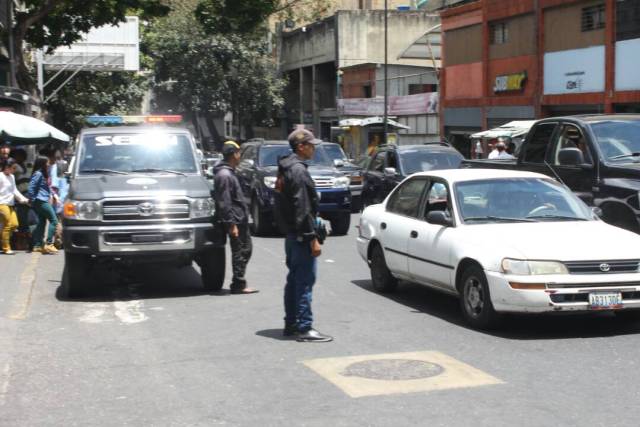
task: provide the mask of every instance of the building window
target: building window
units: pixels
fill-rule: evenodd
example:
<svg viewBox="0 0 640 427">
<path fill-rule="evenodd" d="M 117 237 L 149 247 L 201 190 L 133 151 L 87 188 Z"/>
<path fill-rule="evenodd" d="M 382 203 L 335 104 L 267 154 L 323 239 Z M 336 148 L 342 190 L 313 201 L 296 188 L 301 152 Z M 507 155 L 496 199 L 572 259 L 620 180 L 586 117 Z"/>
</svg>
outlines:
<svg viewBox="0 0 640 427">
<path fill-rule="evenodd" d="M 372 89 L 371 85 L 364 85 L 363 88 L 363 97 L 366 98 L 372 98 Z"/>
<path fill-rule="evenodd" d="M 433 84 L 409 84 L 408 87 L 408 94 L 411 95 L 423 93 L 437 92 L 437 85 Z"/>
<path fill-rule="evenodd" d="M 616 12 L 617 16 L 616 25 L 616 40 L 620 41 L 640 38 L 640 1 L 636 0 L 618 0 L 616 4 Z"/>
<path fill-rule="evenodd" d="M 494 23 L 490 25 L 490 44 L 504 44 L 508 42 L 508 26 L 506 22 L 502 22 L 500 23 Z"/>
<path fill-rule="evenodd" d="M 584 8 L 582 10 L 581 30 L 584 32 L 596 30 L 601 29 L 605 27 L 605 5 L 603 4 L 593 6 Z"/>
</svg>

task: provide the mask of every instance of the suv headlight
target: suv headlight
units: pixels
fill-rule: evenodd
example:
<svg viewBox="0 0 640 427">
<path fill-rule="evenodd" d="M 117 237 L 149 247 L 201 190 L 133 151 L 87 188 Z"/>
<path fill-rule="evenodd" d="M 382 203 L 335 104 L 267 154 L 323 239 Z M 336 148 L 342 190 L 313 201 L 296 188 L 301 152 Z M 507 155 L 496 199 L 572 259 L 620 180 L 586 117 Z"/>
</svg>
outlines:
<svg viewBox="0 0 640 427">
<path fill-rule="evenodd" d="M 263 179 L 264 184 L 267 188 L 274 189 L 276 184 L 277 178 L 278 177 L 272 176 L 268 176 Z"/>
<path fill-rule="evenodd" d="M 63 214 L 64 218 L 78 220 L 96 220 L 100 219 L 101 209 L 99 202 L 89 201 L 86 202 L 69 200 L 64 203 Z"/>
<path fill-rule="evenodd" d="M 505 274 L 520 275 L 541 275 L 564 274 L 568 274 L 568 271 L 565 265 L 559 262 L 551 261 L 529 261 L 506 258 L 502 260 L 502 269 Z"/>
<path fill-rule="evenodd" d="M 336 177 L 333 183 L 333 188 L 345 188 L 349 187 L 350 182 L 350 178 L 345 176 L 341 176 L 343 177 Z"/>
<path fill-rule="evenodd" d="M 191 201 L 191 207 L 190 205 L 191 214 L 191 218 L 197 218 L 212 217 L 215 212 L 215 206 L 214 202 L 212 198 L 199 198 Z"/>
</svg>

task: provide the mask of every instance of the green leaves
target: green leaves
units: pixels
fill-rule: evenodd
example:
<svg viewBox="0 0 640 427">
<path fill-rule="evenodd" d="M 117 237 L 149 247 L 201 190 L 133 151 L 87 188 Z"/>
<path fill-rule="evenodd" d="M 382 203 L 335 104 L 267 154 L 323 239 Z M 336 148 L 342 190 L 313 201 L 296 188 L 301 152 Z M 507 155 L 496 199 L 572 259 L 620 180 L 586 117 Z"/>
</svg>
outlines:
<svg viewBox="0 0 640 427">
<path fill-rule="evenodd" d="M 195 14 L 207 34 L 251 34 L 261 25 L 265 22 L 268 17 L 277 11 L 279 4 L 279 0 L 201 0 L 196 8 Z"/>
</svg>

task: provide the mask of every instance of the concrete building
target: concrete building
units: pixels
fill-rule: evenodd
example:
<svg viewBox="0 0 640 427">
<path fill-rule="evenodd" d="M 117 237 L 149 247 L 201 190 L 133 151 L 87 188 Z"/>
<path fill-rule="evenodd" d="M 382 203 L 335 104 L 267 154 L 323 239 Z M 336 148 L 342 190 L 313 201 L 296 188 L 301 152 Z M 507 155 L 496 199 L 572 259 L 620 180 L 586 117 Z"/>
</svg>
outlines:
<svg viewBox="0 0 640 427">
<path fill-rule="evenodd" d="M 444 37 L 444 65 L 441 95 L 442 101 L 442 131 L 464 154 L 472 155 L 468 137 L 473 132 L 498 126 L 513 120 L 522 120 L 570 114 L 608 112 L 640 112 L 640 75 L 637 71 L 640 62 L 640 0 L 478 0 L 461 6 L 443 10 L 441 14 Z"/>
<path fill-rule="evenodd" d="M 354 11 L 339 11 L 333 16 L 290 32 L 282 33 L 278 57 L 281 71 L 288 77 L 289 87 L 286 96 L 287 109 L 283 132 L 298 124 L 310 127 L 322 138 L 330 140 L 333 128 L 339 125 L 340 119 L 383 115 L 382 103 L 384 93 L 383 73 L 384 53 L 384 10 L 358 10 Z M 439 25 L 439 16 L 420 11 L 389 11 L 388 22 L 389 95 L 394 98 L 395 103 L 406 112 L 418 111 L 415 115 L 427 114 L 418 108 L 411 109 L 410 101 L 419 102 L 427 98 L 423 94 L 426 90 L 435 92 L 438 84 L 437 75 L 433 67 L 439 68 L 439 39 L 435 41 L 433 47 L 438 54 L 436 60 L 429 55 L 412 55 L 411 46 L 419 44 L 428 31 Z M 439 134 L 439 125 L 432 123 L 428 133 L 425 116 L 425 124 L 410 126 L 414 131 L 420 127 L 424 136 L 430 132 Z M 405 99 L 410 96 L 421 95 L 416 98 Z"/>
</svg>

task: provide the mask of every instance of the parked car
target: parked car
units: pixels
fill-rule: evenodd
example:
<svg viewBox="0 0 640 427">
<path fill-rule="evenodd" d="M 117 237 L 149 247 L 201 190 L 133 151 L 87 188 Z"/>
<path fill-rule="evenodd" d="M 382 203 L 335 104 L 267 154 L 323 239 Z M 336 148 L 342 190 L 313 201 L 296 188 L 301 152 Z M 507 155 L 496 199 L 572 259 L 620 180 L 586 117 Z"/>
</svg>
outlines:
<svg viewBox="0 0 640 427">
<path fill-rule="evenodd" d="M 270 234 L 275 228 L 275 219 L 273 214 L 274 204 L 274 191 L 277 174 L 277 163 L 280 158 L 291 153 L 288 141 L 271 141 L 255 139 L 242 144 L 241 161 L 237 169 L 246 199 L 250 206 L 252 218 L 252 231 L 258 235 Z M 309 162 L 309 171 L 315 182 L 320 199 L 319 213 L 321 217 L 330 221 L 333 234 L 340 235 L 347 234 L 350 226 L 351 208 L 351 195 L 349 189 L 350 179 L 337 169 L 327 155 L 322 144 L 316 148 L 315 156 L 313 160 Z"/>
<path fill-rule="evenodd" d="M 393 145 L 383 145 L 378 147 L 376 152 L 372 155 L 368 167 L 363 173 L 364 181 L 362 195 L 363 206 L 379 203 L 406 177 L 416 172 L 445 169 L 458 168 L 463 158 L 461 154 L 447 143 L 428 143 L 430 144 L 401 146 Z"/>
<path fill-rule="evenodd" d="M 348 159 L 341 146 L 337 143 L 323 142 L 322 146 L 328 157 L 331 159 L 338 170 L 344 173 L 344 175 L 349 177 L 350 181 L 349 187 L 351 192 L 352 200 L 352 212 L 358 212 L 361 207 L 361 196 L 363 185 L 363 178 L 362 176 L 363 168 Z"/>
<path fill-rule="evenodd" d="M 136 126 L 121 126 L 85 129 L 81 131 L 77 151 L 70 170 L 70 189 L 64 205 L 63 232 L 65 263 L 65 286 L 69 296 L 74 297 L 90 293 L 93 280 L 86 279 L 94 264 L 107 263 L 125 266 L 140 265 L 173 265 L 180 267 L 191 265 L 194 260 L 200 265 L 203 285 L 207 290 L 218 290 L 222 287 L 225 271 L 225 249 L 214 239 L 211 218 L 215 209 L 210 188 L 200 167 L 194 139 L 190 132 L 184 128 Z"/>
<path fill-rule="evenodd" d="M 495 326 L 503 313 L 587 312 L 613 309 L 616 313 L 637 315 L 640 307 L 640 236 L 599 220 L 593 211 L 566 187 L 545 175 L 528 172 L 460 169 L 415 174 L 398 186 L 383 203 L 366 208 L 361 217 L 357 244 L 360 255 L 370 265 L 373 288 L 384 292 L 396 290 L 398 279 L 413 281 L 459 297 L 463 317 L 472 327 L 487 328 Z"/>
<path fill-rule="evenodd" d="M 462 167 L 475 168 L 508 169 L 538 172 L 558 178 L 579 196 L 585 203 L 602 209 L 602 217 L 606 222 L 640 234 L 640 204 L 638 195 L 640 188 L 640 114 L 626 114 L 624 115 L 591 115 L 548 118 L 535 123 L 529 133 L 516 160 L 465 160 Z"/>
</svg>

